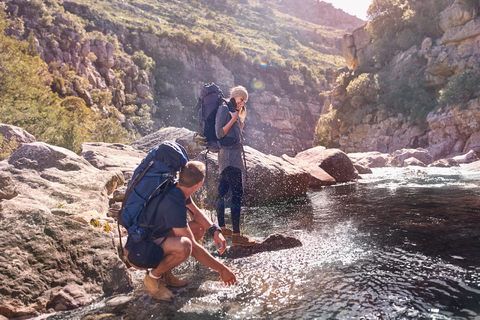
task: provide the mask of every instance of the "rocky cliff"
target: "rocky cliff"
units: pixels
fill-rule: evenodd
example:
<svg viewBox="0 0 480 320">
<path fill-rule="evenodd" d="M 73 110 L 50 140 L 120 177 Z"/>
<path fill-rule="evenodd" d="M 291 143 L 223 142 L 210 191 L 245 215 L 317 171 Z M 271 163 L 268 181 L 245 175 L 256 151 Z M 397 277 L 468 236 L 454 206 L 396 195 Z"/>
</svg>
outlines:
<svg viewBox="0 0 480 320">
<path fill-rule="evenodd" d="M 248 144 L 261 151 L 278 155 L 285 153 L 292 154 L 311 147 L 313 132 L 323 104 L 323 98 L 318 95 L 326 89 L 333 70 L 341 64 L 341 35 L 346 28 L 354 29 L 362 21 L 322 2 L 306 1 L 305 6 L 295 7 L 290 2 L 266 4 L 254 1 L 224 2 L 201 1 L 195 8 L 189 3 L 175 2 L 148 4 L 105 1 L 52 1 L 48 2 L 20 0 L 4 1 L 10 24 L 5 33 L 27 40 L 32 30 L 34 43 L 42 60 L 48 64 L 53 81 L 51 87 L 60 97 L 75 96 L 81 97 L 92 110 L 118 120 L 131 134 L 144 135 L 166 126 L 181 126 L 197 130 L 195 103 L 202 85 L 211 81 L 218 83 L 225 93 L 234 85 L 245 85 L 251 94 L 245 131 Z M 321 17 L 312 13 L 303 15 L 307 7 L 323 12 Z M 222 36 L 230 37 L 235 43 L 227 41 Z"/>
<path fill-rule="evenodd" d="M 388 70 L 390 78 L 399 79 L 401 74 L 414 70 L 409 76 L 419 75 L 423 79 L 423 83 L 430 91 L 437 94 L 446 88 L 450 77 L 469 70 L 480 70 L 480 57 L 479 53 L 480 33 L 478 11 L 478 5 L 466 5 L 464 1 L 456 0 L 438 15 L 438 23 L 442 33 L 438 39 L 427 38 L 405 51 L 397 53 L 387 65 L 381 65 L 374 59 L 375 51 L 370 34 L 362 27 L 343 37 L 343 54 L 350 70 L 340 70 L 337 74 L 344 72 L 352 74 L 377 73 Z M 460 104 L 448 104 L 444 107 L 440 104 L 428 114 L 425 121 L 418 123 L 409 122 L 409 114 L 387 112 L 385 106 L 377 106 L 368 112 L 360 113 L 359 124 L 353 127 L 340 123 L 331 124 L 329 139 L 339 145 L 341 149 L 348 152 L 370 151 L 391 152 L 404 148 L 427 148 L 435 159 L 454 156 L 471 150 L 480 151 L 480 101 L 474 92 L 468 100 Z M 327 114 L 335 109 L 339 110 L 348 103 L 347 92 L 338 85 L 330 94 L 330 98 L 322 113 Z"/>
</svg>

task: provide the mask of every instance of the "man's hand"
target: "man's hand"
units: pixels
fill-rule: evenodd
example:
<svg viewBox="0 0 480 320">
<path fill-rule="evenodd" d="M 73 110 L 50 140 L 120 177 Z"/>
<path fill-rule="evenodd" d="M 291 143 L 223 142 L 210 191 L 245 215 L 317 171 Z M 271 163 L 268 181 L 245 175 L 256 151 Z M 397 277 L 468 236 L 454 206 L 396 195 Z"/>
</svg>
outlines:
<svg viewBox="0 0 480 320">
<path fill-rule="evenodd" d="M 221 278 L 224 282 L 224 284 L 230 286 L 230 285 L 234 285 L 236 282 L 236 278 L 234 274 L 228 267 L 224 266 L 219 272 L 219 274 Z"/>
<path fill-rule="evenodd" d="M 225 251 L 226 249 L 226 241 L 221 232 L 217 231 L 215 231 L 214 235 L 214 239 L 215 245 L 221 256 Z"/>
</svg>

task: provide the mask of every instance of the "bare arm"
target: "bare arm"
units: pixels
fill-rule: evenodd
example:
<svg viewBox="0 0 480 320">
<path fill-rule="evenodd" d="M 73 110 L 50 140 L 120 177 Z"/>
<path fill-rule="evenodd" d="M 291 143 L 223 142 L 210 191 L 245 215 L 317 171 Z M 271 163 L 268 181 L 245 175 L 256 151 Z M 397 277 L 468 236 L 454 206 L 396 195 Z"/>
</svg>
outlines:
<svg viewBox="0 0 480 320">
<path fill-rule="evenodd" d="M 186 206 L 192 211 L 193 215 L 189 212 L 193 219 L 195 221 L 199 224 L 206 230 L 208 230 L 213 223 L 210 219 L 203 211 L 198 208 L 196 204 L 192 201 L 191 203 Z M 217 231 L 214 234 L 214 239 L 215 245 L 219 250 L 219 254 L 223 254 L 226 249 L 226 242 L 221 232 Z M 220 246 L 220 248 L 217 247 L 218 243 Z"/>
<path fill-rule="evenodd" d="M 186 227 L 187 228 L 173 228 L 173 233 L 174 231 L 176 237 L 185 237 L 189 238 L 192 243 L 192 251 L 191 255 L 199 262 L 208 267 L 217 271 L 222 279 L 226 285 L 232 285 L 236 283 L 236 278 L 234 274 L 230 269 L 210 255 L 205 249 L 196 242 L 190 228 Z"/>
</svg>

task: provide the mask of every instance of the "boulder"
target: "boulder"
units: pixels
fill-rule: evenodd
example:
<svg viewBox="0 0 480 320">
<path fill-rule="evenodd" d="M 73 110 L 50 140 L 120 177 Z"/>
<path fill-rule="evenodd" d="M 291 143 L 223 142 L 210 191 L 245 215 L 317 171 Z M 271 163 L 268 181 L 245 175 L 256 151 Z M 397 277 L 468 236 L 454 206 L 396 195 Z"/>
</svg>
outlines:
<svg viewBox="0 0 480 320">
<path fill-rule="evenodd" d="M 11 125 L 1 124 L 0 122 L 0 134 L 4 136 L 5 139 L 9 141 L 13 139 L 14 140 L 18 143 L 19 143 L 19 147 L 25 143 L 29 143 L 36 142 L 36 140 L 34 136 L 30 134 L 26 131 L 19 127 Z"/>
<path fill-rule="evenodd" d="M 110 171 L 120 171 L 124 173 L 133 172 L 147 154 L 148 153 L 135 149 L 130 146 L 116 143 L 114 144 L 98 142 L 86 143 L 82 144 L 81 156 L 87 160 L 92 165 L 98 169 Z"/>
<path fill-rule="evenodd" d="M 423 149 L 402 149 L 396 151 L 392 154 L 392 158 L 390 164 L 393 166 L 405 166 L 405 160 L 414 157 L 425 165 L 429 165 L 429 164 L 433 163 L 434 159 L 427 150 Z M 413 163 L 411 159 L 408 163 Z"/>
<path fill-rule="evenodd" d="M 290 164 L 278 157 L 270 155 L 266 155 L 250 147 L 245 147 L 247 174 L 244 174 L 244 186 L 243 205 L 249 206 L 265 202 L 304 195 L 308 191 L 308 187 L 310 182 L 310 174 L 301 168 Z M 218 164 L 218 158 L 217 154 L 207 153 L 204 151 L 194 159 L 207 164 L 207 175 L 204 183 L 200 191 L 195 194 L 196 199 L 200 201 L 204 200 L 208 204 L 212 204 L 216 197 L 219 179 Z"/>
<path fill-rule="evenodd" d="M 427 166 L 432 167 L 448 167 L 459 166 L 459 164 L 456 160 L 452 159 L 440 159 L 429 165 Z"/>
<path fill-rule="evenodd" d="M 371 174 L 373 173 L 371 169 L 368 167 L 358 163 L 354 163 L 354 167 L 360 175 L 361 174 Z"/>
<path fill-rule="evenodd" d="M 182 145 L 186 150 L 188 154 L 191 159 L 197 157 L 201 152 L 205 150 L 204 146 L 200 146 L 195 142 L 193 142 L 193 138 L 196 133 L 186 128 L 167 127 L 156 132 L 143 137 L 136 141 L 131 144 L 132 148 L 148 153 L 151 149 L 155 147 L 162 142 L 166 140 L 174 141 Z"/>
<path fill-rule="evenodd" d="M 403 165 L 404 167 L 411 166 L 416 166 L 425 167 L 426 165 L 421 161 L 416 158 L 412 157 L 408 158 L 403 161 Z"/>
<path fill-rule="evenodd" d="M 27 143 L 37 142 L 34 136 L 30 134 L 26 131 L 19 127 L 0 123 L 0 137 L 3 136 L 4 139 L 3 144 L 1 138 L 0 141 L 0 154 L 5 153 L 9 153 L 13 152 L 24 144 Z"/>
<path fill-rule="evenodd" d="M 293 237 L 287 236 L 280 234 L 276 233 L 268 236 L 264 241 L 256 243 L 255 245 L 250 247 L 234 246 L 229 247 L 227 251 L 223 254 L 227 257 L 238 258 L 252 255 L 256 253 L 268 251 L 274 251 L 293 248 L 297 247 L 302 246 L 301 241 Z"/>
<path fill-rule="evenodd" d="M 325 147 L 318 146 L 298 153 L 295 157 L 295 159 L 308 163 L 314 164 L 318 166 L 335 179 L 338 183 L 350 181 L 357 179 L 359 177 L 358 173 L 349 157 L 342 151 L 338 149 L 325 149 Z"/>
<path fill-rule="evenodd" d="M 293 165 L 300 167 L 306 171 L 311 175 L 309 187 L 312 188 L 318 188 L 324 186 L 332 185 L 336 183 L 336 180 L 317 165 L 315 164 L 302 161 L 284 154 L 280 157 L 286 161 Z"/>
<path fill-rule="evenodd" d="M 69 310 L 90 303 L 102 296 L 128 292 L 133 290 L 133 282 L 125 265 L 118 257 L 110 235 L 102 231 L 66 218 L 53 215 L 48 208 L 30 204 L 29 202 L 17 203 L 10 201 L 2 201 L 0 205 L 0 272 L 2 287 L 0 294 L 0 314 L 8 318 L 25 317 L 40 312 Z"/>
<path fill-rule="evenodd" d="M 472 134 L 471 135 L 466 142 L 465 146 L 463 151 L 467 152 L 468 149 L 468 151 L 473 150 L 479 152 L 480 152 L 480 131 Z"/>
<path fill-rule="evenodd" d="M 41 142 L 36 142 L 24 145 L 13 153 L 7 160 L 0 162 L 0 172 L 9 175 L 15 186 L 18 195 L 10 201 L 21 204 L 28 203 L 49 210 L 55 214 L 64 216 L 78 214 L 91 210 L 95 210 L 105 216 L 108 209 L 108 196 L 119 186 L 124 185 L 124 179 L 121 171 L 103 171 L 94 167 L 84 159 L 73 152 L 63 148 L 49 145 Z M 6 189 L 12 188 L 12 181 L 2 187 L 2 193 L 12 193 Z"/>
<path fill-rule="evenodd" d="M 478 12 L 477 6 L 469 4 L 465 1 L 459 0 L 455 0 L 450 6 L 441 12 L 438 16 L 438 26 L 445 32 L 450 28 L 464 25 L 468 22 L 476 17 Z"/>
<path fill-rule="evenodd" d="M 440 40 L 441 44 L 445 44 L 454 42 L 458 42 L 469 38 L 473 38 L 480 35 L 480 17 L 477 17 L 462 25 L 448 28 Z"/>
<path fill-rule="evenodd" d="M 372 152 L 358 153 L 349 153 L 347 154 L 354 164 L 354 165 L 358 165 L 369 168 L 376 168 L 388 166 L 387 165 L 391 156 L 386 153 L 382 153 L 375 151 Z"/>
<path fill-rule="evenodd" d="M 453 157 L 452 159 L 456 161 L 460 164 L 464 164 L 474 162 L 479 160 L 477 156 L 477 154 L 474 150 L 470 150 L 468 153 L 461 155 Z"/>
</svg>

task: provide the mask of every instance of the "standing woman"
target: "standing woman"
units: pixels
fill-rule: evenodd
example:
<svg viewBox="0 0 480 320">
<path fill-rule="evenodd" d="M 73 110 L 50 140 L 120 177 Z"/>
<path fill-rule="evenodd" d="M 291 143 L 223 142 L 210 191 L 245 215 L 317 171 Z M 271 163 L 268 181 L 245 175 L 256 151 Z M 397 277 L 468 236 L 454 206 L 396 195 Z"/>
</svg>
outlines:
<svg viewBox="0 0 480 320">
<path fill-rule="evenodd" d="M 222 234 L 226 237 L 232 237 L 232 246 L 253 246 L 255 241 L 241 234 L 240 229 L 240 217 L 243 193 L 242 178 L 242 171 L 246 170 L 242 159 L 243 145 L 243 137 L 242 132 L 246 115 L 246 111 L 245 104 L 248 99 L 248 91 L 242 86 L 236 86 L 230 90 L 230 99 L 228 103 L 220 106 L 217 112 L 215 124 L 215 129 L 218 140 L 224 137 L 234 138 L 240 142 L 236 148 L 221 148 L 218 154 L 219 171 L 221 174 L 218 188 L 217 207 L 217 216 L 219 225 L 222 230 Z M 225 206 L 224 197 L 230 188 L 232 191 L 231 218 L 232 218 L 233 231 L 225 227 Z"/>
</svg>

